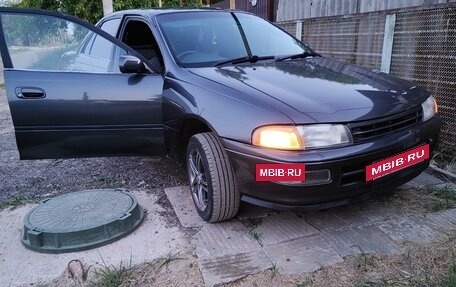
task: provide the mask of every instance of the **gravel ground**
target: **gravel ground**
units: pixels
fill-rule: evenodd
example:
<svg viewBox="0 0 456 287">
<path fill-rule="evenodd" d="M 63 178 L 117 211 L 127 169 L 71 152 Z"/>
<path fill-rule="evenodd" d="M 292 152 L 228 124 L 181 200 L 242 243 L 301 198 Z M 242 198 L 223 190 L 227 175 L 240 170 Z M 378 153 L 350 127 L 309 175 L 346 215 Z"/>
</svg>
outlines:
<svg viewBox="0 0 456 287">
<path fill-rule="evenodd" d="M 165 187 L 185 185 L 185 170 L 181 165 L 170 159 L 162 157 L 125 157 L 51 160 L 32 160 L 20 161 L 14 135 L 14 130 L 4 89 L 0 91 L 0 204 L 13 200 L 34 200 L 49 196 L 53 196 L 64 193 L 87 189 L 104 188 L 125 188 L 130 190 L 139 189 L 160 194 Z"/>
</svg>

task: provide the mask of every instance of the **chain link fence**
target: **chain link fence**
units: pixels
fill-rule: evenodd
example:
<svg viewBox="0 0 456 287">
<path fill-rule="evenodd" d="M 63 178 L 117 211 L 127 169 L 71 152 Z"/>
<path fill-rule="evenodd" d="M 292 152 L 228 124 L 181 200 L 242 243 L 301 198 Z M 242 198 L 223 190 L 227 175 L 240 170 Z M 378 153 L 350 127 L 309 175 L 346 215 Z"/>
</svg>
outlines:
<svg viewBox="0 0 456 287">
<path fill-rule="evenodd" d="M 435 96 L 439 104 L 439 111 L 444 123 L 441 135 L 441 152 L 444 157 L 454 160 L 456 149 L 456 7 L 453 3 L 447 7 L 431 8 L 424 10 L 399 10 L 357 14 L 346 16 L 323 17 L 290 22 L 276 23 L 285 30 L 301 39 L 322 55 L 360 65 L 377 70 L 381 70 L 385 46 L 384 41 L 387 15 L 395 14 L 395 22 L 392 41 L 389 69 L 390 73 L 414 82 L 425 88 Z"/>
<path fill-rule="evenodd" d="M 320 19 L 311 20 L 311 24 L 304 23 L 302 29 L 302 40 L 308 43 L 311 43 L 311 47 L 320 53 L 331 58 L 335 58 L 360 65 L 372 68 L 379 68 L 381 63 L 383 37 L 385 21 L 385 18 L 378 15 L 370 18 L 358 16 L 348 17 L 350 18 Z M 375 23 L 372 25 L 368 25 L 370 20 Z"/>
<path fill-rule="evenodd" d="M 456 150 L 456 7 L 428 10 L 401 13 L 397 14 L 393 45 L 393 50 L 391 62 L 391 73 L 412 81 L 424 87 L 430 92 L 435 95 L 438 101 L 440 114 L 444 123 L 441 138 L 442 147 L 449 149 L 443 151 L 449 157 L 453 157 Z"/>
</svg>

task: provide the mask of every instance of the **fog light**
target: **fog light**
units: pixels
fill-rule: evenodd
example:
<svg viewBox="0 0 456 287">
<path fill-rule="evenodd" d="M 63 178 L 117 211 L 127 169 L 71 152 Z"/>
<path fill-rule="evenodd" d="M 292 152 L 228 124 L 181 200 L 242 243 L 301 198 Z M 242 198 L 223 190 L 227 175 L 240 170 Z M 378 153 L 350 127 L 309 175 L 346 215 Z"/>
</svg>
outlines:
<svg viewBox="0 0 456 287">
<path fill-rule="evenodd" d="M 330 170 L 326 169 L 322 170 L 320 170 L 306 171 L 305 181 L 279 181 L 275 183 L 286 185 L 315 185 L 326 184 L 331 182 L 331 175 Z"/>
</svg>

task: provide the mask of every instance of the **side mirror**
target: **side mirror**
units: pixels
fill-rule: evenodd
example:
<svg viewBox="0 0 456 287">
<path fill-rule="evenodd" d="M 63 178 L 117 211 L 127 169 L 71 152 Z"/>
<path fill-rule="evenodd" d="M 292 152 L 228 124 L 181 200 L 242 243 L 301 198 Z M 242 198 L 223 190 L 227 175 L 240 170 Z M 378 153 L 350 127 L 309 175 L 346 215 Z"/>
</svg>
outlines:
<svg viewBox="0 0 456 287">
<path fill-rule="evenodd" d="M 146 70 L 143 62 L 138 58 L 134 56 L 130 55 L 121 55 L 119 59 L 119 68 L 122 73 L 141 73 L 145 71 Z"/>
</svg>

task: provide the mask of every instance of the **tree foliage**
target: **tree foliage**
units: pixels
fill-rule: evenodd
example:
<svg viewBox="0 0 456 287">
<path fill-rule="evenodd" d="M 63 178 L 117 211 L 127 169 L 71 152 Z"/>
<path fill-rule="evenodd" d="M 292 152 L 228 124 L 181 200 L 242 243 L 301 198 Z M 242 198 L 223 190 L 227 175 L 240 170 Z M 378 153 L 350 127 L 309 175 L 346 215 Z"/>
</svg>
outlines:
<svg viewBox="0 0 456 287">
<path fill-rule="evenodd" d="M 12 3 L 11 6 L 20 7 L 27 7 L 54 10 L 70 14 L 92 23 L 96 23 L 103 15 L 102 0 L 44 0 L 21 0 L 18 2 Z M 113 0 L 113 7 L 115 11 L 139 8 L 147 8 L 158 7 L 159 0 Z M 177 7 L 181 5 L 186 6 L 191 6 L 195 7 L 205 3 L 205 0 L 162 0 L 162 7 Z"/>
<path fill-rule="evenodd" d="M 4 29 L 6 43 L 10 46 L 25 46 L 48 45 L 55 43 L 57 38 L 64 39 L 66 34 L 65 31 L 67 27 L 67 23 L 56 18 L 52 18 L 44 16 L 36 15 L 26 16 L 28 15 L 3 15 L 2 22 Z"/>
</svg>

